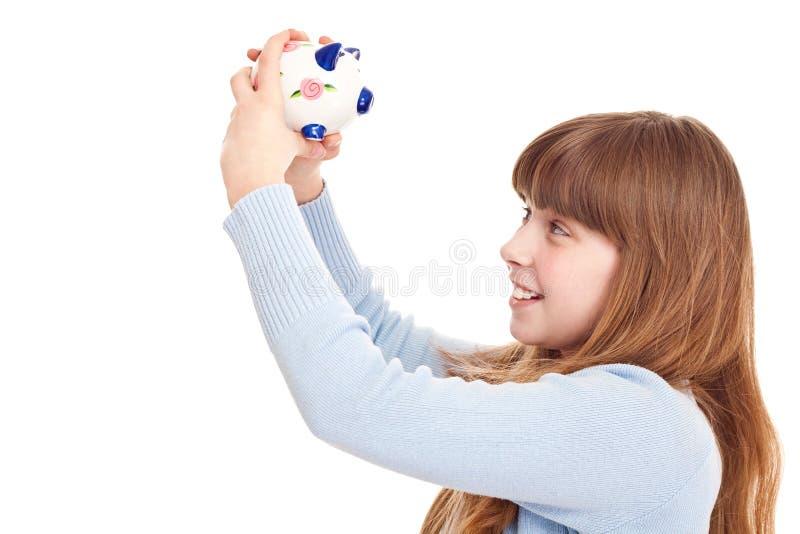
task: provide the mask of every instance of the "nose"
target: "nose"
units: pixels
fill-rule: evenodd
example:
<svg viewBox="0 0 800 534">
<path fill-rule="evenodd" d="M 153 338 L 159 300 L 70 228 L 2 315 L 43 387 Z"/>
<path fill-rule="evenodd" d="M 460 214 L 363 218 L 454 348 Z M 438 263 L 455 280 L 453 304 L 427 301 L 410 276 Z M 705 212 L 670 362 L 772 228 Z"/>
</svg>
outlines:
<svg viewBox="0 0 800 534">
<path fill-rule="evenodd" d="M 529 267 L 533 267 L 537 245 L 533 236 L 526 233 L 526 227 L 522 227 L 504 244 L 500 247 L 500 254 L 509 269 L 512 270 Z"/>
</svg>

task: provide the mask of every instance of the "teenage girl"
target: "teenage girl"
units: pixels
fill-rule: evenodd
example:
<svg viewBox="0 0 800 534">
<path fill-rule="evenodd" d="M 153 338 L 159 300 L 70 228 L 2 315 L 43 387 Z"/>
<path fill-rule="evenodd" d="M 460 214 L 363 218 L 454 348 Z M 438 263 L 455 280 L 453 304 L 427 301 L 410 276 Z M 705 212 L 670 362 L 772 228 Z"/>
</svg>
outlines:
<svg viewBox="0 0 800 534">
<path fill-rule="evenodd" d="M 568 120 L 541 133 L 524 148 L 513 169 L 511 184 L 523 203 L 524 216 L 518 229 L 499 249 L 514 287 L 510 300 L 512 342 L 497 347 L 451 338 L 392 311 L 355 255 L 334 212 L 331 187 L 320 175 L 320 162 L 339 156 L 341 134 L 326 137 L 327 154 L 314 156 L 320 142 L 307 140 L 285 125 L 278 64 L 286 42 L 309 39 L 305 33 L 289 29 L 270 37 L 262 49 L 249 49 L 248 58 L 259 62 L 257 86 L 250 85 L 250 67 L 243 67 L 230 79 L 236 103 L 222 148 L 221 167 L 231 209 L 223 224 L 241 257 L 260 324 L 305 422 L 313 435 L 342 450 L 388 469 L 443 486 L 422 525 L 421 533 L 772 533 L 781 466 L 780 443 L 761 394 L 754 360 L 753 263 L 748 215 L 742 184 L 733 159 L 717 136 L 697 119 L 652 111 L 591 114 Z M 352 531 L 388 531 L 391 519 L 384 525 L 354 525 Z"/>
</svg>

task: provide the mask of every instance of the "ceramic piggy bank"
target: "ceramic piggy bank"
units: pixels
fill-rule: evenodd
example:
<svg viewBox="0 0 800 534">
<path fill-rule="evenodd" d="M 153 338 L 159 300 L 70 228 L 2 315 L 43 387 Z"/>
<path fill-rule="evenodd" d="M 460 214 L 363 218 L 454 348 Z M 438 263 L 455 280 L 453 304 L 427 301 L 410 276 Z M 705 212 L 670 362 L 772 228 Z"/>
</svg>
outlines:
<svg viewBox="0 0 800 534">
<path fill-rule="evenodd" d="M 322 140 L 324 136 L 341 131 L 357 116 L 368 113 L 374 102 L 373 93 L 361 83 L 359 64 L 360 52 L 357 48 L 343 48 L 341 43 L 318 44 L 308 41 L 293 41 L 285 43 L 280 62 L 280 78 L 282 83 L 286 122 L 289 128 L 302 133 L 306 139 Z M 251 84 L 255 82 L 258 66 L 257 61 L 251 72 Z"/>
</svg>

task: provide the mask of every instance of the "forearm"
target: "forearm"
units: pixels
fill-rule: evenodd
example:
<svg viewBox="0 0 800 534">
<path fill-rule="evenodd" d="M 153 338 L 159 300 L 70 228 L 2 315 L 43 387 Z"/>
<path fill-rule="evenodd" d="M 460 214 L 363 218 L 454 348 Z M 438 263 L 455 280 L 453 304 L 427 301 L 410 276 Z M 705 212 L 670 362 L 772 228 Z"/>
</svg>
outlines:
<svg viewBox="0 0 800 534">
<path fill-rule="evenodd" d="M 367 334 L 370 325 L 339 295 L 294 203 L 290 187 L 278 184 L 253 191 L 239 202 L 222 224 L 238 250 L 264 335 L 306 424 L 314 435 L 344 451 L 388 469 L 444 487 L 538 506 L 565 521 L 581 513 L 590 518 L 607 509 L 609 516 L 603 520 L 603 532 L 659 509 L 670 501 L 699 476 L 704 476 L 706 494 L 718 487 L 719 476 L 711 480 L 711 470 L 721 471 L 712 430 L 700 411 L 653 371 L 632 364 L 616 363 L 593 366 L 569 374 L 547 373 L 535 381 L 494 383 L 457 377 L 436 378 L 426 366 L 407 373 L 396 357 L 388 361 Z M 316 275 L 310 288 L 308 275 Z"/>
<path fill-rule="evenodd" d="M 323 183 L 324 188 L 315 199 L 299 207 L 315 245 L 333 278 L 356 313 L 366 318 L 369 322 L 371 338 L 384 352 L 387 361 L 393 357 L 398 357 L 406 369 L 413 370 L 422 364 L 430 367 L 435 377 L 447 377 L 439 354 L 431 344 L 432 340 L 444 348 L 456 351 L 467 351 L 487 347 L 470 341 L 445 336 L 428 327 L 416 324 L 413 314 L 404 315 L 390 308 L 390 303 L 379 288 L 373 287 L 373 274 L 359 262 L 336 215 L 327 185 Z"/>
</svg>

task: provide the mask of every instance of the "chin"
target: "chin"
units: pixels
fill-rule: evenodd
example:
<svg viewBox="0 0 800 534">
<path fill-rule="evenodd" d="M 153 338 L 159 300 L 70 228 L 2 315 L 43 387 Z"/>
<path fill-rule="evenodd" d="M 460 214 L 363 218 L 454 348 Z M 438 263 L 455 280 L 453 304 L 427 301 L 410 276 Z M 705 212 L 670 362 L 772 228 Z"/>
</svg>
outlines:
<svg viewBox="0 0 800 534">
<path fill-rule="evenodd" d="M 513 326 L 510 328 L 510 332 L 513 338 L 519 342 L 526 345 L 538 345 L 542 343 L 542 340 L 537 338 L 533 332 L 517 331 Z"/>
</svg>

